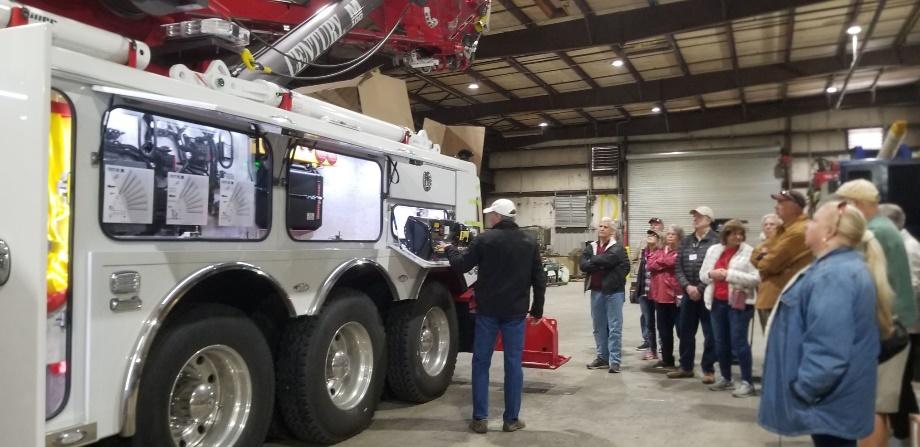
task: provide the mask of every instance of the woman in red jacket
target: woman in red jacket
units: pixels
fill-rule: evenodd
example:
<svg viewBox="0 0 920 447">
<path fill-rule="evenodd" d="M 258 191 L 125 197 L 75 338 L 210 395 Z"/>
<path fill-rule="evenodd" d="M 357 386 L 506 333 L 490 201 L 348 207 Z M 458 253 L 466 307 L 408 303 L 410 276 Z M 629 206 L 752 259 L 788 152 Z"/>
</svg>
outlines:
<svg viewBox="0 0 920 447">
<path fill-rule="evenodd" d="M 682 227 L 672 224 L 664 237 L 664 243 L 662 248 L 649 254 L 647 268 L 651 273 L 651 285 L 649 297 L 654 302 L 659 336 L 661 341 L 661 359 L 654 368 L 675 368 L 674 345 L 674 326 L 678 319 L 678 301 L 682 295 L 682 291 L 675 275 L 675 266 L 678 254 L 678 245 L 683 236 Z"/>
</svg>

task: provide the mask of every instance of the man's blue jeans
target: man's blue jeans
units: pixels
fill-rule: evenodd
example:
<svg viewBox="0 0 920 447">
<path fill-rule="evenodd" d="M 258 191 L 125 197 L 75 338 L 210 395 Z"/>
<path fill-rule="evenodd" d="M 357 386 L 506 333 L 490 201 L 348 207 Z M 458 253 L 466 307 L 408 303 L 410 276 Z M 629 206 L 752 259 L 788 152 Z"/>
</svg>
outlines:
<svg viewBox="0 0 920 447">
<path fill-rule="evenodd" d="M 605 294 L 600 291 L 591 290 L 591 314 L 593 325 L 593 330 L 596 346 L 597 357 L 611 365 L 621 363 L 622 326 L 623 318 L 624 292 Z"/>
<path fill-rule="evenodd" d="M 521 405 L 523 382 L 522 355 L 526 323 L 524 316 L 503 318 L 478 315 L 476 317 L 472 364 L 473 420 L 488 419 L 489 393 L 489 371 L 498 333 L 501 331 L 504 354 L 504 394 L 505 408 L 503 419 L 509 423 L 518 420 Z"/>
<path fill-rule="evenodd" d="M 714 373 L 714 366 L 716 359 L 714 337 L 712 331 L 710 312 L 706 308 L 702 297 L 697 301 L 692 301 L 686 293 L 681 301 L 679 315 L 679 332 L 680 336 L 679 345 L 680 356 L 679 361 L 681 369 L 688 371 L 693 371 L 695 361 L 696 345 L 696 333 L 701 325 L 704 339 L 701 368 L 704 373 Z"/>
</svg>

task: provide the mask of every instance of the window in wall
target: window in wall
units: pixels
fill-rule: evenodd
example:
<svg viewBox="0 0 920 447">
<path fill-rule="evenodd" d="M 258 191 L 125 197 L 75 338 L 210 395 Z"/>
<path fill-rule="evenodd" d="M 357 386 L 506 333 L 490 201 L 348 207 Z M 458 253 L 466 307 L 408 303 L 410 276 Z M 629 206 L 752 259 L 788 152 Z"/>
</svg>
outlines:
<svg viewBox="0 0 920 447">
<path fill-rule="evenodd" d="M 117 108 L 109 111 L 104 130 L 102 149 L 102 206 L 100 210 L 102 226 L 105 234 L 118 239 L 205 240 L 262 240 L 269 232 L 271 181 L 270 152 L 262 139 L 253 135 L 131 109 Z"/>
<path fill-rule="evenodd" d="M 383 202 L 382 197 L 382 168 L 377 161 L 322 150 L 320 146 L 312 147 L 297 145 L 291 148 L 287 176 L 287 209 L 286 216 L 289 233 L 293 239 L 304 241 L 375 241 L 379 239 L 382 227 Z"/>
<path fill-rule="evenodd" d="M 883 142 L 884 132 L 882 127 L 875 127 L 871 128 L 865 128 L 847 129 L 847 148 L 851 150 L 857 147 L 861 147 L 866 150 L 879 150 L 881 147 Z"/>
</svg>

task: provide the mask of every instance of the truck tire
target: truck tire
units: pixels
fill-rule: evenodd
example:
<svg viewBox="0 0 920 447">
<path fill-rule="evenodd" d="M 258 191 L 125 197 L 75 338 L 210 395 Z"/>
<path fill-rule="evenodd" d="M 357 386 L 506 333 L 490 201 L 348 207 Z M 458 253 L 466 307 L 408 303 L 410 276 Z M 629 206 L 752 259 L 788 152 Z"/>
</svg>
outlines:
<svg viewBox="0 0 920 447">
<path fill-rule="evenodd" d="M 296 438 L 304 441 L 323 444 L 336 443 L 357 434 L 369 425 L 381 396 L 385 374 L 385 335 L 378 310 L 366 295 L 356 290 L 341 288 L 334 291 L 319 315 L 295 320 L 288 325 L 282 338 L 277 366 L 277 400 L 285 425 Z"/>
<path fill-rule="evenodd" d="M 274 389 L 274 376 L 271 351 L 261 331 L 250 319 L 236 309 L 220 305 L 208 305 L 191 309 L 177 320 L 166 324 L 150 351 L 142 374 L 137 405 L 137 430 L 131 444 L 138 447 L 246 447 L 263 444 L 272 416 Z"/>
<path fill-rule="evenodd" d="M 455 366 L 459 342 L 457 316 L 450 293 L 441 283 L 429 281 L 422 286 L 418 299 L 401 303 L 390 310 L 387 316 L 388 361 L 387 378 L 390 389 L 397 398 L 411 402 L 424 403 L 441 396 L 446 390 L 451 381 Z"/>
</svg>

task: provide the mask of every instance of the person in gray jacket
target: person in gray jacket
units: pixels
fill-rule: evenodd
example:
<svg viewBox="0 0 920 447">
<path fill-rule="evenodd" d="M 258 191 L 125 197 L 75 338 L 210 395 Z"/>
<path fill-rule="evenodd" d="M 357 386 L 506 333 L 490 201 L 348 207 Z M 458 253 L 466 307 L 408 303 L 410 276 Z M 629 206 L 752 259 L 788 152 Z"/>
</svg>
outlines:
<svg viewBox="0 0 920 447">
<path fill-rule="evenodd" d="M 700 206 L 690 211 L 695 232 L 687 236 L 681 241 L 675 271 L 678 282 L 685 293 L 679 305 L 679 358 L 680 368 L 666 376 L 673 379 L 694 377 L 694 368 L 696 348 L 696 335 L 698 328 L 702 326 L 704 341 L 704 348 L 701 361 L 704 385 L 715 383 L 714 368 L 716 358 L 710 313 L 705 307 L 703 299 L 706 284 L 701 281 L 699 274 L 708 249 L 721 241 L 718 233 L 711 228 L 714 217 L 712 209 L 706 206 Z"/>
</svg>

